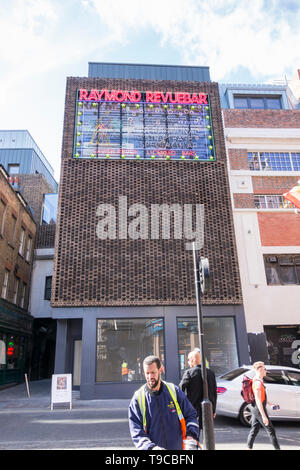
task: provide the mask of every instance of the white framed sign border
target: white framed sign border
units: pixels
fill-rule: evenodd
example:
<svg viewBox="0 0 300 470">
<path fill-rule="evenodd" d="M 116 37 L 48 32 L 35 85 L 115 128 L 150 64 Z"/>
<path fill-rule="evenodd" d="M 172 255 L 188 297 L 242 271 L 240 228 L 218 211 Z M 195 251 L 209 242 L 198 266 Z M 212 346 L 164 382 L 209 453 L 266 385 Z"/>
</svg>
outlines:
<svg viewBox="0 0 300 470">
<path fill-rule="evenodd" d="M 51 412 L 53 409 L 53 405 L 59 403 L 69 403 L 70 409 L 72 411 L 72 374 L 52 374 L 51 391 Z"/>
</svg>

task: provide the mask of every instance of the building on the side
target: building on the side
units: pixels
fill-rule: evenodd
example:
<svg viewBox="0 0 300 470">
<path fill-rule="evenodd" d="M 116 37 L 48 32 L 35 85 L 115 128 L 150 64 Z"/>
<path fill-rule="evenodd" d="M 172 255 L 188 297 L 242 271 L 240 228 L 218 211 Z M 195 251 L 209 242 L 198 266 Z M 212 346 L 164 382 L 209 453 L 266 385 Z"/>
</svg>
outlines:
<svg viewBox="0 0 300 470">
<path fill-rule="evenodd" d="M 56 334 L 56 320 L 52 318 L 52 309 L 50 305 L 53 271 L 54 250 L 57 212 L 58 193 L 51 193 L 43 195 L 43 205 L 41 213 L 41 224 L 39 227 L 35 246 L 30 299 L 30 309 L 31 313 L 34 318 L 34 344 L 32 353 L 31 368 L 31 380 L 36 380 L 49 378 L 54 372 Z"/>
<path fill-rule="evenodd" d="M 58 185 L 54 177 L 54 170 L 30 134 L 27 130 L 0 130 L 0 161 L 8 175 L 10 186 L 26 201 L 36 225 L 36 240 L 32 246 L 33 252 L 33 261 L 31 282 L 28 286 L 29 296 L 29 303 L 28 310 L 31 315 L 31 348 L 26 350 L 27 357 L 26 361 L 29 365 L 26 371 L 30 379 L 47 378 L 53 373 L 55 344 L 56 322 L 51 317 L 47 318 L 47 309 L 38 297 L 50 296 L 52 271 L 46 280 L 40 277 L 44 270 L 45 256 L 50 257 L 48 252 L 40 254 L 39 249 L 51 245 L 53 257 L 58 191 Z M 47 286 L 47 294 L 45 294 L 45 282 Z M 24 374 L 19 378 L 24 380 Z M 3 245 L 4 250 L 9 248 Z M 47 300 L 46 304 L 51 302 Z"/>
<path fill-rule="evenodd" d="M 58 189 L 58 185 L 54 175 L 54 170 L 31 135 L 28 130 L 0 130 L 0 162 L 4 167 L 9 175 L 43 175 L 50 186 L 52 190 L 47 192 L 57 193 Z"/>
<path fill-rule="evenodd" d="M 140 373 L 140 360 L 153 352 L 163 359 L 166 379 L 178 383 L 183 370 L 187 367 L 187 356 L 190 350 L 198 346 L 198 337 L 192 243 L 196 239 L 201 254 L 210 260 L 211 286 L 202 299 L 207 358 L 210 366 L 217 374 L 249 361 L 246 330 L 233 222 L 222 118 L 218 85 L 211 82 L 208 67 L 198 67 L 89 63 L 89 77 L 67 78 L 60 184 L 50 313 L 57 322 L 55 373 L 73 373 L 73 386 L 80 388 L 80 395 L 82 399 L 117 397 L 129 397 L 144 378 Z"/>
<path fill-rule="evenodd" d="M 0 164 L 0 387 L 24 381 L 24 374 L 30 370 L 30 357 L 33 344 L 33 336 L 32 331 L 33 319 L 28 309 L 34 246 L 36 235 L 36 224 L 31 211 L 27 203 L 20 192 L 16 191 L 10 183 L 10 178 L 4 167 Z"/>
<path fill-rule="evenodd" d="M 251 360 L 264 360 L 272 364 L 295 366 L 294 353 L 300 339 L 299 295 L 300 291 L 300 216 L 282 195 L 294 186 L 300 178 L 300 111 L 288 85 L 234 85 L 220 84 L 220 95 L 223 111 L 224 126 L 235 231 Z"/>
</svg>

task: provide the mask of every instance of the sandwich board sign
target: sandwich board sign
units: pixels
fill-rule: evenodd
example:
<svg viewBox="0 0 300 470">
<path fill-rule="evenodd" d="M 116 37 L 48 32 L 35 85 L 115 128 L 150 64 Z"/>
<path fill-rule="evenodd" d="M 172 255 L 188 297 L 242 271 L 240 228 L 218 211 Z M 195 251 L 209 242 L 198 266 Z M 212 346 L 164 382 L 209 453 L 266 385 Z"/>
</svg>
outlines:
<svg viewBox="0 0 300 470">
<path fill-rule="evenodd" d="M 53 410 L 53 405 L 56 403 L 69 403 L 70 409 L 71 411 L 72 407 L 72 374 L 52 374 L 51 397 L 51 410 Z"/>
</svg>

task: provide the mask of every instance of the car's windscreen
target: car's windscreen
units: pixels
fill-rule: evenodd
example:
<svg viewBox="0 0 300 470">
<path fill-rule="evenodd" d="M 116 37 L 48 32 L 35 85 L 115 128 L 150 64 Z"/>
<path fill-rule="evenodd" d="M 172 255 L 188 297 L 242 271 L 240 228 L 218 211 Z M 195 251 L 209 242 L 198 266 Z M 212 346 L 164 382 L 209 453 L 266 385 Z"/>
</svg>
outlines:
<svg viewBox="0 0 300 470">
<path fill-rule="evenodd" d="M 243 373 L 246 372 L 250 370 L 249 368 L 241 367 L 242 368 L 235 369 L 224 374 L 219 377 L 221 379 L 230 381 L 233 380 Z"/>
</svg>

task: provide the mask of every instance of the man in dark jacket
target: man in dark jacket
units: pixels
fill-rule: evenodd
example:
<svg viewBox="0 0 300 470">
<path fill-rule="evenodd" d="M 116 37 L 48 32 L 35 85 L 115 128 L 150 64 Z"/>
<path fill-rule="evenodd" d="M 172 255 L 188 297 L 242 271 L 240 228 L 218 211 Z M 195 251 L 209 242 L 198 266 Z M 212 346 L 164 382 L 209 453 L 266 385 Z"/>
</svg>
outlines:
<svg viewBox="0 0 300 470">
<path fill-rule="evenodd" d="M 189 400 L 197 412 L 199 423 L 199 430 L 202 430 L 202 413 L 201 404 L 203 400 L 203 382 L 201 366 L 201 358 L 200 353 L 196 350 L 189 353 L 188 358 L 190 369 L 186 370 L 179 385 L 180 389 L 185 392 Z M 217 389 L 216 380 L 214 372 L 209 369 L 206 369 L 207 375 L 208 393 L 208 397 L 212 404 L 213 414 L 215 418 L 217 398 Z"/>
<path fill-rule="evenodd" d="M 159 358 L 155 356 L 149 356 L 143 360 L 143 367 L 146 380 L 146 384 L 136 391 L 130 403 L 128 412 L 130 433 L 135 446 L 141 450 L 157 450 L 161 449 L 176 450 L 182 450 L 185 439 L 193 441 L 197 438 L 199 431 L 197 420 L 197 413 L 184 393 L 176 385 L 161 380 L 161 370 L 162 366 Z"/>
</svg>

